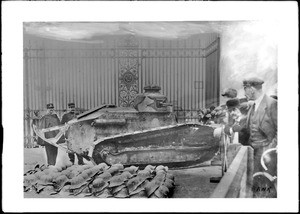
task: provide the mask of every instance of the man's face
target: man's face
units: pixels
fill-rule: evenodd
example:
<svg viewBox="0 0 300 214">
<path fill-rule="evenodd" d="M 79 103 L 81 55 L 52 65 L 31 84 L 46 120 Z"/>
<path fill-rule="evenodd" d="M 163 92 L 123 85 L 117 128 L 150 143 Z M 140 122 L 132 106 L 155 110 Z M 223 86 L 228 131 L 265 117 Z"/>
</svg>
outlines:
<svg viewBox="0 0 300 214">
<path fill-rule="evenodd" d="M 51 114 L 55 111 L 54 110 L 53 108 L 49 109 L 48 108 L 48 113 Z"/>
<path fill-rule="evenodd" d="M 253 87 L 249 86 L 244 86 L 245 95 L 248 101 L 249 100 L 254 100 L 254 91 Z"/>
<path fill-rule="evenodd" d="M 75 112 L 75 108 L 73 107 L 69 108 L 70 110 L 70 112 L 74 113 Z"/>
</svg>

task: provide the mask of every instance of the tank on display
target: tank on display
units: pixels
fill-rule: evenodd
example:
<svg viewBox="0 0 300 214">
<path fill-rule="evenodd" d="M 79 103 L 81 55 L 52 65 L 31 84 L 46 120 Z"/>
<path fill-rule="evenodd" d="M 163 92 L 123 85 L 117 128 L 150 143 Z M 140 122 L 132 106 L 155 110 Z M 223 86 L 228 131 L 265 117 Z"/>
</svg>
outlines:
<svg viewBox="0 0 300 214">
<path fill-rule="evenodd" d="M 205 162 L 213 158 L 219 147 L 219 139 L 214 137 L 214 128 L 197 124 L 177 124 L 176 117 L 172 110 L 172 105 L 167 102 L 167 97 L 160 93 L 160 86 L 144 86 L 145 92 L 137 95 L 134 101 L 133 107 L 118 107 L 114 105 L 103 105 L 78 115 L 77 118 L 70 121 L 65 125 L 36 131 L 39 136 L 39 132 L 45 132 L 57 129 L 60 129 L 60 133 L 65 132 L 67 137 L 67 149 L 90 158 L 97 164 L 104 162 L 111 165 L 118 163 L 125 165 L 147 165 L 151 164 L 156 165 L 160 164 L 172 167 L 185 167 Z M 55 143 L 55 140 L 46 139 L 48 142 Z"/>
</svg>

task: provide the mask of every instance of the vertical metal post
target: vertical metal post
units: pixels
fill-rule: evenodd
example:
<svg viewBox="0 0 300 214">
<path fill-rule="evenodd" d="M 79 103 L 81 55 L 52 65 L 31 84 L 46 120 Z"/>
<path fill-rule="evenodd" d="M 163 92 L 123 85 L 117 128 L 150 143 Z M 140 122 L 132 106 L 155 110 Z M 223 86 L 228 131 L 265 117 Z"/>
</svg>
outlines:
<svg viewBox="0 0 300 214">
<path fill-rule="evenodd" d="M 217 44 L 218 42 L 217 47 L 217 105 L 220 105 L 220 65 L 219 67 L 220 61 L 220 37 L 217 38 Z"/>
<path fill-rule="evenodd" d="M 253 181 L 254 163 L 254 151 L 252 147 L 248 146 L 248 151 L 247 165 L 247 169 L 246 189 L 246 197 L 248 198 L 252 198 L 253 196 L 252 188 L 253 182 Z"/>
<path fill-rule="evenodd" d="M 26 48 L 24 48 L 23 53 L 23 71 L 24 69 L 23 78 L 24 91 L 23 94 L 23 103 L 24 101 L 23 108 L 23 113 L 24 123 L 23 121 L 24 127 L 24 146 L 27 145 L 28 145 L 30 137 L 30 117 L 29 100 L 29 87 L 28 80 L 29 76 L 28 71 L 28 49 Z"/>
</svg>

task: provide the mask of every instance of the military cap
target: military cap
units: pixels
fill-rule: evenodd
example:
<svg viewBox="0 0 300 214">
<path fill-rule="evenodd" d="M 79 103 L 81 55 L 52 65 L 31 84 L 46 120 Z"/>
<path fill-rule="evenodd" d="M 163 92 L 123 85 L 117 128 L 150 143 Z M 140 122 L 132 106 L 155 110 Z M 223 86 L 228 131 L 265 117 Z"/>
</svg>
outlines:
<svg viewBox="0 0 300 214">
<path fill-rule="evenodd" d="M 75 108 L 75 103 L 68 103 L 68 108 Z"/>
<path fill-rule="evenodd" d="M 54 107 L 53 103 L 49 103 L 46 105 L 47 109 L 53 109 Z"/>
<path fill-rule="evenodd" d="M 264 81 L 258 78 L 253 77 L 255 78 L 250 78 L 243 80 L 243 86 L 245 87 L 258 86 L 263 84 L 264 82 Z"/>
<path fill-rule="evenodd" d="M 233 98 L 237 97 L 237 90 L 236 90 L 232 88 L 227 88 L 229 89 L 226 89 L 224 93 L 220 95 L 228 97 L 229 98 Z"/>
<path fill-rule="evenodd" d="M 235 98 L 231 99 L 226 102 L 226 106 L 229 108 L 233 108 L 238 107 L 240 103 L 239 99 Z"/>
</svg>

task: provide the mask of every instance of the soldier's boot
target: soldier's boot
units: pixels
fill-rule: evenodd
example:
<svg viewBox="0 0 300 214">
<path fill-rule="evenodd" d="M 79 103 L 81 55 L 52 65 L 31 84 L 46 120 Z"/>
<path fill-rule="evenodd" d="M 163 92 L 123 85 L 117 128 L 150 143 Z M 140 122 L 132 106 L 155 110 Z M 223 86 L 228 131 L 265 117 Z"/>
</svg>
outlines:
<svg viewBox="0 0 300 214">
<path fill-rule="evenodd" d="M 78 161 L 78 165 L 84 165 L 83 158 L 82 156 L 78 155 L 77 154 Z"/>
<path fill-rule="evenodd" d="M 68 153 L 69 158 L 71 163 L 72 163 L 73 166 L 75 161 L 75 157 L 74 153 Z"/>
</svg>

